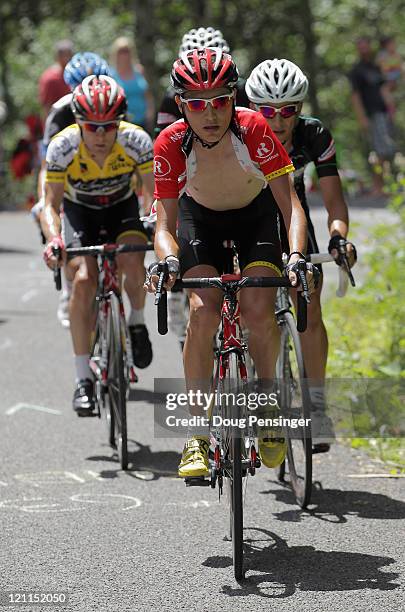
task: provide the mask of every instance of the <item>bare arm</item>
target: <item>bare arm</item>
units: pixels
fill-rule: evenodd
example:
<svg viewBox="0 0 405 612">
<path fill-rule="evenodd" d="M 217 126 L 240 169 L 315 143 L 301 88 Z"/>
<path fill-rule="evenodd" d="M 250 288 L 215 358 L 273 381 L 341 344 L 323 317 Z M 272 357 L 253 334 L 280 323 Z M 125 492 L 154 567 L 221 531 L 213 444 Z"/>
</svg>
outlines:
<svg viewBox="0 0 405 612">
<path fill-rule="evenodd" d="M 45 184 L 45 206 L 41 216 L 41 227 L 47 241 L 49 242 L 53 238 L 60 235 L 61 225 L 59 213 L 64 194 L 64 183 L 53 183 L 49 182 Z"/>
<path fill-rule="evenodd" d="M 159 261 L 170 255 L 178 256 L 179 248 L 176 238 L 176 230 L 178 203 L 178 199 L 169 199 L 157 200 L 157 218 L 155 238 L 155 251 Z"/>
<path fill-rule="evenodd" d="M 306 217 L 292 183 L 292 179 L 287 175 L 283 175 L 269 182 L 274 197 L 283 216 L 284 222 L 289 240 L 290 252 L 297 251 L 305 254 L 307 238 L 307 226 Z"/>
<path fill-rule="evenodd" d="M 149 173 L 141 175 L 142 185 L 142 191 L 144 198 L 144 206 L 145 214 L 149 213 L 153 201 L 154 185 L 154 176 L 153 172 L 149 172 Z"/>
<path fill-rule="evenodd" d="M 345 201 L 339 176 L 328 176 L 320 178 L 319 183 L 325 207 L 328 213 L 328 228 L 331 237 L 338 234 L 345 238 L 347 237 L 349 226 L 348 209 Z"/>
<path fill-rule="evenodd" d="M 330 176 L 328 177 L 322 177 L 319 182 L 325 206 L 328 212 L 328 225 L 330 237 L 337 236 L 341 236 L 347 238 L 349 227 L 349 218 L 347 205 L 345 201 L 339 176 Z M 349 258 L 349 264 L 351 268 L 355 263 L 355 258 L 352 243 L 347 244 L 347 251 Z M 338 252 L 332 249 L 332 255 L 337 258 Z"/>
</svg>

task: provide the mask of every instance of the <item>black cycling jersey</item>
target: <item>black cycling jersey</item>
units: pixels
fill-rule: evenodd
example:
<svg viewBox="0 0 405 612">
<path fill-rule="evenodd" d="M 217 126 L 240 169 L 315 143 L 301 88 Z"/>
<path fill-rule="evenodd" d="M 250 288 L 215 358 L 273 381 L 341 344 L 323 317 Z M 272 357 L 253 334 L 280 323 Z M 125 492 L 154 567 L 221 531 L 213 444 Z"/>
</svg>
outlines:
<svg viewBox="0 0 405 612">
<path fill-rule="evenodd" d="M 157 115 L 156 121 L 155 134 L 158 135 L 165 127 L 183 117 L 175 101 L 175 97 L 176 93 L 172 87 L 169 87 L 166 91 L 165 96 L 163 99 Z M 239 79 L 237 86 L 236 105 L 249 108 L 249 100 L 245 91 L 245 80 Z"/>
<path fill-rule="evenodd" d="M 72 98 L 72 94 L 67 94 L 54 103 L 46 119 L 45 123 L 43 141 L 43 145 L 45 152 L 52 138 L 62 130 L 76 122 L 70 105 Z"/>
<path fill-rule="evenodd" d="M 306 198 L 304 179 L 304 172 L 305 166 L 311 162 L 314 162 L 318 177 L 321 178 L 327 176 L 338 176 L 335 145 L 333 138 L 329 130 L 324 127 L 320 120 L 310 117 L 300 116 L 297 124 L 293 132 L 292 143 L 292 148 L 288 153 L 294 165 L 295 169 L 293 176 L 295 189 L 303 207 L 308 217 L 308 206 Z"/>
</svg>

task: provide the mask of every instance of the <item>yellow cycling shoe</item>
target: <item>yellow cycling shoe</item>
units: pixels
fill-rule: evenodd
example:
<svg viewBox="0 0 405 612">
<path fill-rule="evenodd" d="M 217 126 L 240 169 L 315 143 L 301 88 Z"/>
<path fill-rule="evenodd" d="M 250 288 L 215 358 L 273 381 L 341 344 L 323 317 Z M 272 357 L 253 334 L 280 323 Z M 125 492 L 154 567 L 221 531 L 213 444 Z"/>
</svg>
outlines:
<svg viewBox="0 0 405 612">
<path fill-rule="evenodd" d="M 187 441 L 184 447 L 181 461 L 178 470 L 178 475 L 183 478 L 204 477 L 209 475 L 209 463 L 208 456 L 209 446 L 208 437 L 202 436 L 194 436 L 189 440 Z"/>
<path fill-rule="evenodd" d="M 262 429 L 260 433 L 262 437 L 258 437 L 258 447 L 261 460 L 264 465 L 269 468 L 274 468 L 280 465 L 285 460 L 287 449 L 287 442 L 285 437 L 282 437 L 281 431 L 271 428 Z"/>
</svg>

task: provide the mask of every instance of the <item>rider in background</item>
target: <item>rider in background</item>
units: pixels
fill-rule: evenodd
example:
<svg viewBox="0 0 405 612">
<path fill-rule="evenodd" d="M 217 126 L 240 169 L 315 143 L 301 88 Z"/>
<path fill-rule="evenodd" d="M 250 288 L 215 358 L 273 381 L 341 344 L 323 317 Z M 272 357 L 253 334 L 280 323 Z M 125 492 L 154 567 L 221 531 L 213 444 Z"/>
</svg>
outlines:
<svg viewBox="0 0 405 612">
<path fill-rule="evenodd" d="M 214 48 L 219 48 L 226 53 L 230 53 L 230 48 L 221 31 L 217 30 L 212 27 L 194 28 L 185 33 L 180 44 L 178 56 L 195 49 Z M 157 136 L 166 126 L 183 117 L 175 100 L 176 93 L 172 86 L 169 86 L 161 103 L 157 116 L 155 132 Z M 237 106 L 249 107 L 249 101 L 245 92 L 245 81 L 239 77 L 236 87 L 236 102 Z"/>
<path fill-rule="evenodd" d="M 57 246 L 62 252 L 67 247 L 81 247 L 107 242 L 144 245 L 147 240 L 139 215 L 138 201 L 132 187 L 131 177 L 138 170 L 142 176 L 145 195 L 152 201 L 153 186 L 152 159 L 152 140 L 141 127 L 122 121 L 126 114 L 126 98 L 123 90 L 111 77 L 90 75 L 73 91 L 72 108 L 76 122 L 55 136 L 48 147 L 46 158 L 45 207 L 41 217 L 42 228 L 47 241 L 44 253 L 46 264 L 52 268 L 59 264 L 53 250 Z M 91 415 L 95 407 L 93 379 L 89 364 L 90 339 L 94 321 L 94 303 L 98 279 L 97 263 L 93 257 L 67 257 L 66 276 L 73 284 L 70 302 L 70 328 L 75 356 L 76 384 L 73 399 L 73 409 L 81 416 Z M 152 359 L 152 349 L 144 319 L 145 294 L 142 287 L 145 275 L 143 253 L 127 253 L 119 256 L 118 264 L 125 276 L 124 286 L 131 305 L 128 323 L 135 365 L 140 368 L 148 367 Z M 62 220 L 60 216 L 61 203 L 63 207 Z"/>
<path fill-rule="evenodd" d="M 75 54 L 65 67 L 63 75 L 64 81 L 71 91 L 53 104 L 46 119 L 42 143 L 42 155 L 41 168 L 38 179 L 38 202 L 31 208 L 31 213 L 35 221 L 40 225 L 40 216 L 44 206 L 44 186 L 46 158 L 47 149 L 51 140 L 58 132 L 75 123 L 75 119 L 71 107 L 72 93 L 76 86 L 80 85 L 84 78 L 92 74 L 97 76 L 104 75 L 110 75 L 110 70 L 106 61 L 97 54 L 89 52 Z M 64 329 L 69 327 L 69 302 L 71 291 L 71 283 L 67 280 L 63 269 L 62 274 L 62 288 L 57 313 L 57 317 Z M 46 241 L 42 235 L 44 245 Z"/>
<path fill-rule="evenodd" d="M 246 83 L 246 91 L 252 107 L 260 112 L 286 149 L 294 165 L 294 186 L 306 215 L 308 228 L 307 254 L 319 252 L 305 191 L 304 172 L 306 164 L 314 162 L 325 207 L 328 213 L 328 227 L 330 238 L 328 249 L 338 263 L 338 253 L 336 249 L 339 239 L 347 237 L 349 226 L 348 210 L 343 193 L 337 166 L 334 140 L 330 132 L 318 119 L 301 115 L 302 105 L 308 90 L 308 79 L 297 65 L 286 59 L 273 59 L 264 61 L 254 68 Z M 314 442 L 319 442 L 318 450 L 329 450 L 329 444 L 334 438 L 333 424 L 325 411 L 325 374 L 328 350 L 328 340 L 325 326 L 322 319 L 321 304 L 322 276 L 320 282 L 312 297 L 308 310 L 308 321 L 307 330 L 301 334 L 301 340 L 313 409 L 311 416 Z M 352 243 L 346 241 L 350 265 L 354 265 L 356 258 L 356 252 Z M 281 234 L 283 250 L 289 249 L 284 224 L 281 224 Z"/>
</svg>

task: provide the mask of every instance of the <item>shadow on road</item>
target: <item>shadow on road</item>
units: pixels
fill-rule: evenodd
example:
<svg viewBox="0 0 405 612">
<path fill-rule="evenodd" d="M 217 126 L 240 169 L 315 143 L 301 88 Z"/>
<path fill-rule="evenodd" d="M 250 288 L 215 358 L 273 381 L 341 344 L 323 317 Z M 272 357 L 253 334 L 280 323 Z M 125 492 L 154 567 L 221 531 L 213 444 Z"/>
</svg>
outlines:
<svg viewBox="0 0 405 612">
<path fill-rule="evenodd" d="M 177 471 L 179 460 L 179 453 L 172 451 L 164 451 L 152 452 L 149 446 L 134 440 L 128 440 L 129 444 L 128 452 L 129 468 L 124 474 L 143 480 L 157 480 L 163 477 L 168 477 L 172 478 L 177 476 Z M 118 466 L 119 462 L 117 454 L 111 448 L 111 455 L 86 457 L 87 461 L 110 461 Z M 111 479 L 122 475 L 123 473 L 119 466 L 116 470 L 101 470 L 99 474 L 101 478 Z M 136 446 L 136 450 L 132 450 L 133 446 Z"/>
<path fill-rule="evenodd" d="M 261 494 L 266 495 L 270 494 L 274 495 L 276 500 L 294 506 L 294 509 L 288 510 L 274 514 L 277 520 L 291 522 L 301 522 L 311 516 L 327 522 L 338 523 L 346 523 L 350 516 L 369 519 L 405 519 L 405 503 L 391 498 L 384 494 L 355 490 L 323 489 L 319 483 L 314 483 L 310 507 L 304 511 L 297 507 L 294 496 L 289 488 L 280 484 L 278 488 L 262 491 Z"/>
<path fill-rule="evenodd" d="M 153 404 L 157 404 L 159 403 L 164 404 L 166 400 L 166 395 L 163 393 L 159 393 L 146 389 L 134 387 L 131 387 L 129 394 L 129 401 L 136 402 L 143 402 Z"/>
<path fill-rule="evenodd" d="M 25 254 L 30 255 L 34 254 L 34 251 L 30 249 L 19 248 L 11 247 L 4 247 L 0 246 L 0 255 L 3 254 Z"/>
<path fill-rule="evenodd" d="M 223 585 L 222 593 L 232 596 L 245 596 L 254 595 L 274 599 L 280 599 L 292 596 L 297 591 L 329 592 L 374 589 L 382 591 L 397 589 L 400 585 L 394 581 L 400 574 L 381 570 L 396 561 L 391 558 L 351 552 L 317 550 L 312 546 L 288 546 L 287 542 L 272 532 L 262 529 L 246 527 L 244 531 L 244 544 L 245 566 L 248 573 L 246 579 L 237 586 Z M 229 557 L 211 557 L 202 564 L 209 567 L 224 567 L 233 565 Z"/>
</svg>

